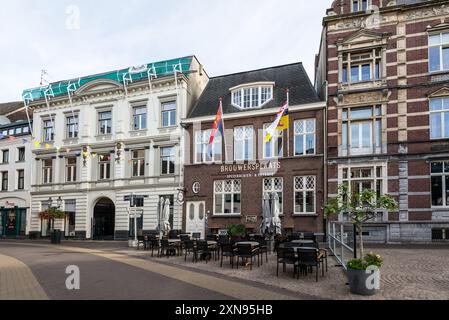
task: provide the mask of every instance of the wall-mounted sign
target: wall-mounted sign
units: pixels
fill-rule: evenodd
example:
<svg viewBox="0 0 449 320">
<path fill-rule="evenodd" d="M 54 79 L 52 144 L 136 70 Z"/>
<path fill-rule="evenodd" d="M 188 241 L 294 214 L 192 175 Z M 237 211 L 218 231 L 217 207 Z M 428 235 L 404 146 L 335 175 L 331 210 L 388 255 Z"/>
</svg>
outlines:
<svg viewBox="0 0 449 320">
<path fill-rule="evenodd" d="M 246 216 L 246 223 L 257 223 L 258 218 L 256 217 L 258 216 Z"/>
<path fill-rule="evenodd" d="M 245 172 L 251 171 L 249 172 L 258 171 L 264 171 L 277 170 L 281 169 L 281 162 L 275 161 L 274 162 L 258 163 L 240 164 L 226 165 L 222 165 L 220 169 L 220 172 L 230 174 L 228 173 Z"/>
<path fill-rule="evenodd" d="M 201 190 L 201 186 L 199 182 L 195 182 L 192 187 L 192 190 L 194 194 L 199 194 L 200 190 Z"/>
</svg>

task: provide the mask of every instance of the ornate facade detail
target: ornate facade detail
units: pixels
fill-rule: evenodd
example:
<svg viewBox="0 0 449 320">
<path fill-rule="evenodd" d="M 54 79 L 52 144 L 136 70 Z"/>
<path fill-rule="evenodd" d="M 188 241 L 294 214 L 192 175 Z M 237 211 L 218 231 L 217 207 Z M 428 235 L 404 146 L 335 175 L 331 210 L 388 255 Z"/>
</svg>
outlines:
<svg viewBox="0 0 449 320">
<path fill-rule="evenodd" d="M 445 5 L 441 5 L 440 7 L 435 7 L 427 9 L 421 9 L 412 11 L 405 14 L 405 19 L 409 21 L 409 20 L 413 20 L 431 17 L 441 16 L 449 14 L 449 6 Z"/>
</svg>

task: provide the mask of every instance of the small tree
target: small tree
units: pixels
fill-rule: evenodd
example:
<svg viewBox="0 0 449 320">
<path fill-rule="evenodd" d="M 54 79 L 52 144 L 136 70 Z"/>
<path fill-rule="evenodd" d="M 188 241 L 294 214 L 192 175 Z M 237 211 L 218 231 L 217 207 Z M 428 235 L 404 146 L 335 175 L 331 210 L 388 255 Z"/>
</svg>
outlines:
<svg viewBox="0 0 449 320">
<path fill-rule="evenodd" d="M 346 213 L 350 222 L 354 224 L 358 233 L 360 258 L 364 258 L 363 231 L 363 225 L 374 218 L 377 211 L 382 210 L 395 211 L 399 207 L 395 199 L 389 195 L 383 195 L 378 197 L 376 191 L 369 189 L 364 189 L 361 193 L 349 192 L 349 189 L 347 185 L 341 185 L 339 188 L 339 192 L 337 198 L 331 198 L 325 206 L 324 209 L 325 216 L 328 218 L 335 215 Z"/>
</svg>

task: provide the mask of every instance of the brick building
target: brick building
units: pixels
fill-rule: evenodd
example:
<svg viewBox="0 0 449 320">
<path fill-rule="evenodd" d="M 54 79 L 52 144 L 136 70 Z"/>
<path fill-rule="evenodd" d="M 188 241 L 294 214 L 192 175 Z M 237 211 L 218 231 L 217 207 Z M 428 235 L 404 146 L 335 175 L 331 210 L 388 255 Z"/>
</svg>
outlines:
<svg viewBox="0 0 449 320">
<path fill-rule="evenodd" d="M 449 238 L 449 16 L 449 1 L 334 0 L 323 22 L 324 28 L 317 63 L 316 85 L 328 101 L 328 196 L 335 196 L 338 184 L 347 183 L 353 191 L 370 188 L 396 197 L 400 205 L 399 212 L 380 212 L 367 229 L 370 241 L 387 242 L 428 242 Z"/>
<path fill-rule="evenodd" d="M 190 148 L 186 146 L 185 187 L 184 229 L 188 232 L 210 232 L 217 233 L 231 224 L 244 224 L 249 232 L 258 232 L 262 221 L 262 206 L 264 194 L 275 192 L 279 194 L 283 228 L 286 232 L 297 231 L 309 231 L 322 232 L 323 226 L 322 207 L 325 193 L 324 174 L 324 152 L 325 136 L 324 132 L 325 102 L 319 99 L 301 63 L 287 65 L 211 78 L 206 88 L 184 123 L 190 144 Z M 290 132 L 284 131 L 266 144 L 264 131 L 275 119 L 280 108 L 286 101 L 288 88 L 290 92 Z M 213 122 L 217 113 L 220 97 L 223 101 L 225 138 L 216 137 L 211 158 L 207 150 Z"/>
</svg>

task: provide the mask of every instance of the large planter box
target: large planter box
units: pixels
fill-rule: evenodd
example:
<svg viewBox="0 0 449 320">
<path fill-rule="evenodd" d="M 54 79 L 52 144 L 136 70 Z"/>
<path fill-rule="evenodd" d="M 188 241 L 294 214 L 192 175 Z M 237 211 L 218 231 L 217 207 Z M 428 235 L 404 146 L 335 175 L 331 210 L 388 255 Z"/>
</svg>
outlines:
<svg viewBox="0 0 449 320">
<path fill-rule="evenodd" d="M 372 296 L 376 294 L 378 290 L 374 288 L 368 288 L 368 278 L 372 276 L 372 273 L 364 270 L 358 270 L 348 269 L 347 274 L 351 293 L 359 295 L 368 296 Z"/>
<path fill-rule="evenodd" d="M 59 244 L 61 243 L 62 233 L 60 230 L 54 230 L 51 234 L 51 243 L 54 244 Z"/>
</svg>

